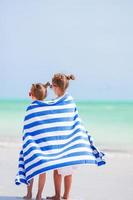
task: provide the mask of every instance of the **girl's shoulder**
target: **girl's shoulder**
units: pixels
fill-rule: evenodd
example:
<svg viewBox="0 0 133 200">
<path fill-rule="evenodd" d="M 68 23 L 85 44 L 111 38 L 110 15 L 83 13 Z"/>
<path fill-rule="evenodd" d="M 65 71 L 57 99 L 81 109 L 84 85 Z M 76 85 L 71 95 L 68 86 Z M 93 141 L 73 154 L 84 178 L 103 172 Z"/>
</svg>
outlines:
<svg viewBox="0 0 133 200">
<path fill-rule="evenodd" d="M 70 94 L 67 94 L 67 100 L 71 100 L 71 101 L 75 102 L 75 98 Z"/>
<path fill-rule="evenodd" d="M 73 103 L 74 102 L 74 98 L 72 97 L 73 96 L 68 93 L 67 93 L 61 97 L 56 101 L 59 103 L 67 102 L 65 103 L 69 102 L 67 103 Z"/>
<path fill-rule="evenodd" d="M 34 101 L 33 101 L 27 106 L 26 111 L 28 111 L 34 108 L 37 108 L 40 104 L 41 106 L 43 102 L 36 100 Z"/>
</svg>

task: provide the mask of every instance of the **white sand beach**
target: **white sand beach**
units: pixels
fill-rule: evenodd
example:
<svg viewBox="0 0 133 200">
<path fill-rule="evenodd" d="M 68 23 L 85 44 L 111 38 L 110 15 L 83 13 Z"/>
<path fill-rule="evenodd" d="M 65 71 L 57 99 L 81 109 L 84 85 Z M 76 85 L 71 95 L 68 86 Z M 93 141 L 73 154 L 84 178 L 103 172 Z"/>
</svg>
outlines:
<svg viewBox="0 0 133 200">
<path fill-rule="evenodd" d="M 71 194 L 72 200 L 133 200 L 133 153 L 126 151 L 127 152 L 114 151 L 110 152 L 106 151 L 106 157 L 107 165 L 102 167 L 92 166 L 88 166 L 80 167 L 75 173 L 73 177 L 73 183 L 72 190 Z M 21 199 L 25 193 L 26 189 L 26 185 L 16 186 L 14 181 L 17 170 L 17 166 L 18 162 L 17 162 L 20 145 L 12 143 L 9 146 L 9 143 L 1 143 L 0 148 L 0 156 L 1 154 L 0 163 L 0 200 L 6 200 Z M 54 191 L 52 180 L 52 172 L 48 172 L 47 177 L 46 186 L 43 194 L 44 198 L 48 195 L 53 195 Z M 33 197 L 35 197 L 35 193 L 37 188 L 37 180 L 35 180 L 34 190 L 33 193 Z"/>
</svg>

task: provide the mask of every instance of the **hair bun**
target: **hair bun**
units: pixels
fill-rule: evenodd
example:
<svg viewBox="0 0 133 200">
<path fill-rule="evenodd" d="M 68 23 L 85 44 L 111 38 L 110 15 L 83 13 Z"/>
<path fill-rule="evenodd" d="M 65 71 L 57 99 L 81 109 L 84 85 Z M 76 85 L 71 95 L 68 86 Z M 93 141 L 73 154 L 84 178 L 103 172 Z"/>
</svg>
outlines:
<svg viewBox="0 0 133 200">
<path fill-rule="evenodd" d="M 32 87 L 35 89 L 40 89 L 41 88 L 40 83 L 35 83 L 31 85 L 33 86 Z"/>
<path fill-rule="evenodd" d="M 75 76 L 71 74 L 71 75 L 66 76 L 68 80 L 75 80 Z"/>
<path fill-rule="evenodd" d="M 51 87 L 51 85 L 48 81 L 47 83 L 42 85 L 46 88 L 49 86 Z"/>
</svg>

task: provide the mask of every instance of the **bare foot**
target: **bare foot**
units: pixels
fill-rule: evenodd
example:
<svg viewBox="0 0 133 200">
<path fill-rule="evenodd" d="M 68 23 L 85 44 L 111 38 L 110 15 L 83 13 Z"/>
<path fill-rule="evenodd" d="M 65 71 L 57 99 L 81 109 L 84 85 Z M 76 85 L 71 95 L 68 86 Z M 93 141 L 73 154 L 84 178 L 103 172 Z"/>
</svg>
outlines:
<svg viewBox="0 0 133 200">
<path fill-rule="evenodd" d="M 44 200 L 40 197 L 36 197 L 36 200 Z"/>
<path fill-rule="evenodd" d="M 47 197 L 46 198 L 46 199 L 51 200 L 55 198 L 55 196 L 50 196 L 52 197 L 49 196 Z"/>
<path fill-rule="evenodd" d="M 70 200 L 69 197 L 64 196 L 60 199 L 65 200 Z"/>
<path fill-rule="evenodd" d="M 36 200 L 42 200 L 42 196 L 41 195 L 37 195 L 36 198 Z"/>
<path fill-rule="evenodd" d="M 50 197 L 46 197 L 46 199 L 51 200 L 60 200 L 62 199 L 58 196 L 52 196 Z"/>
<path fill-rule="evenodd" d="M 28 194 L 27 195 L 23 197 L 23 199 L 28 200 L 32 199 L 32 194 L 30 193 Z"/>
</svg>

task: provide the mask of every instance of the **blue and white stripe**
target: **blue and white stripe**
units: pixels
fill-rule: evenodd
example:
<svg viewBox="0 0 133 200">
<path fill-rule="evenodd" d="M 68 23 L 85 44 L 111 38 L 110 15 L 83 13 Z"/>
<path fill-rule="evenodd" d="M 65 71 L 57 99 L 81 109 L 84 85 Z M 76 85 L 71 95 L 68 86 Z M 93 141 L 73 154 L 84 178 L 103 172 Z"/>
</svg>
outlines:
<svg viewBox="0 0 133 200">
<path fill-rule="evenodd" d="M 105 162 L 102 158 L 104 153 L 99 152 L 93 144 L 91 137 L 85 129 L 82 124 L 78 114 L 77 109 L 72 97 L 66 93 L 62 98 L 57 99 L 52 102 L 47 102 L 35 101 L 28 107 L 25 118 L 24 122 L 24 126 L 23 133 L 24 131 L 23 140 L 23 146 L 19 158 L 19 168 L 18 173 L 16 177 L 16 184 L 24 183 L 28 184 L 31 179 L 35 176 L 50 170 L 56 169 L 67 166 L 83 164 L 95 164 L 99 166 L 105 164 Z"/>
</svg>

